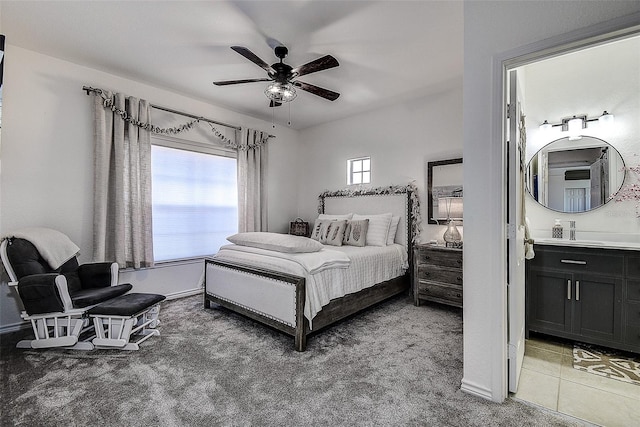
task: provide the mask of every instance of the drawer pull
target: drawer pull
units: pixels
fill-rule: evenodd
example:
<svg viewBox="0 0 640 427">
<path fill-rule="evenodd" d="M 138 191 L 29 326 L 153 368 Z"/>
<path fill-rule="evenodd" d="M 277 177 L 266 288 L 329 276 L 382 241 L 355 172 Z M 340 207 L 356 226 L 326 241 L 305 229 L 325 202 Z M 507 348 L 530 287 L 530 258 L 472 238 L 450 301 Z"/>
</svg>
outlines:
<svg viewBox="0 0 640 427">
<path fill-rule="evenodd" d="M 560 262 L 562 263 L 569 264 L 586 265 L 587 263 L 586 261 L 578 260 L 562 259 Z"/>
<path fill-rule="evenodd" d="M 571 280 L 567 280 L 567 299 L 570 300 L 571 300 Z"/>
<path fill-rule="evenodd" d="M 462 277 L 458 276 L 457 278 L 456 276 L 457 281 L 462 282 Z"/>
</svg>

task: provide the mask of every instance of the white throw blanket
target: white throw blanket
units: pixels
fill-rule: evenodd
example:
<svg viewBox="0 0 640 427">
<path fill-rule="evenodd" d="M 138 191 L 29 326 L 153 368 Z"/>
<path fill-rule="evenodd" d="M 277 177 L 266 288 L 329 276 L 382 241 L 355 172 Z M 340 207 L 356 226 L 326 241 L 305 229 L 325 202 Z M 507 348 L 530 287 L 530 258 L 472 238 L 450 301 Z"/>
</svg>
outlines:
<svg viewBox="0 0 640 427">
<path fill-rule="evenodd" d="M 314 274 L 332 268 L 348 268 L 350 264 L 350 258 L 342 252 L 328 249 L 323 249 L 317 252 L 301 253 L 286 253 L 255 248 L 233 244 L 231 245 L 225 245 L 220 248 L 222 250 L 232 250 L 250 253 L 259 253 L 268 256 L 291 260 L 299 264 L 310 274 Z"/>
<path fill-rule="evenodd" d="M 56 269 L 72 258 L 77 255 L 80 249 L 64 234 L 58 231 L 52 229 L 40 227 L 30 227 L 18 230 L 8 234 L 6 237 L 10 237 L 21 238 L 27 240 L 33 244 L 39 252 L 43 259 L 49 264 L 52 269 Z"/>
</svg>

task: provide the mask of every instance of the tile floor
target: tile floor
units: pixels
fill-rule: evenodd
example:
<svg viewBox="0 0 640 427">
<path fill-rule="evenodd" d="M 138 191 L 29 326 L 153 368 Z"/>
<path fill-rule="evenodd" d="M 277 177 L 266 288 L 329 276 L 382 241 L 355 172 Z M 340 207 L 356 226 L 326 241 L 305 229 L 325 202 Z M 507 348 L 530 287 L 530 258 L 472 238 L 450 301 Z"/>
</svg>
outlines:
<svg viewBox="0 0 640 427">
<path fill-rule="evenodd" d="M 631 384 L 574 369 L 572 365 L 573 355 L 573 343 L 547 340 L 536 337 L 526 341 L 525 353 L 518 391 L 512 397 L 569 415 L 596 425 L 611 427 L 623 427 L 640 426 L 640 385 Z"/>
</svg>

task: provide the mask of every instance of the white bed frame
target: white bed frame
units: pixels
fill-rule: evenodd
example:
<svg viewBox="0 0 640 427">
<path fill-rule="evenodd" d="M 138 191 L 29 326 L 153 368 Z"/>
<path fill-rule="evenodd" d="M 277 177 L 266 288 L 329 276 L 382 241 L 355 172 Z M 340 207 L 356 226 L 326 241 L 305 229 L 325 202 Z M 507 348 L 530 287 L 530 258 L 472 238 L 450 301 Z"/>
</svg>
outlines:
<svg viewBox="0 0 640 427">
<path fill-rule="evenodd" d="M 305 351 L 307 336 L 364 309 L 409 289 L 410 277 L 412 269 L 413 213 L 414 187 L 408 186 L 399 190 L 393 187 L 354 192 L 341 191 L 321 194 L 319 212 L 330 214 L 342 214 L 346 213 L 373 214 L 390 212 L 401 217 L 396 236 L 396 243 L 402 244 L 407 250 L 409 258 L 409 268 L 404 275 L 331 301 L 313 318 L 313 330 L 310 329 L 308 320 L 304 316 L 304 308 L 306 289 L 305 278 L 231 262 L 209 258 L 205 260 L 205 279 L 204 308 L 210 308 L 212 302 L 293 336 L 296 351 Z"/>
</svg>

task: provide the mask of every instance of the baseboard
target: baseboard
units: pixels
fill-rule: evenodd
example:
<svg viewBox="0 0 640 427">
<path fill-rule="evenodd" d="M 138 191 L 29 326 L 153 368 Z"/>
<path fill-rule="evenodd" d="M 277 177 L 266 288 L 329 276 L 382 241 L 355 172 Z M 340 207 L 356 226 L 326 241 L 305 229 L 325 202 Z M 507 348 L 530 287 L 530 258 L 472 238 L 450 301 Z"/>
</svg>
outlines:
<svg viewBox="0 0 640 427">
<path fill-rule="evenodd" d="M 462 379 L 461 391 L 478 396 L 479 397 L 489 400 L 493 400 L 493 396 L 491 390 L 485 387 L 467 380 Z"/>
<path fill-rule="evenodd" d="M 177 292 L 168 294 L 166 296 L 166 300 L 171 300 L 178 299 L 195 295 L 202 294 L 204 290 L 202 289 L 204 288 L 200 287 L 199 288 L 182 291 Z"/>
<path fill-rule="evenodd" d="M 0 326 L 0 335 L 10 333 L 17 332 L 21 330 L 26 330 L 31 328 L 31 326 L 30 322 L 26 322 L 22 322 Z"/>
</svg>

